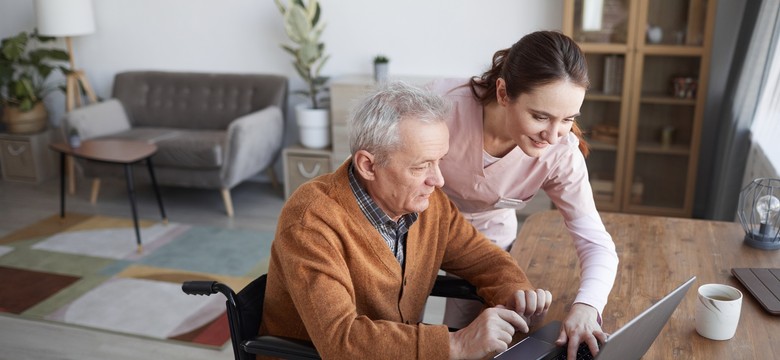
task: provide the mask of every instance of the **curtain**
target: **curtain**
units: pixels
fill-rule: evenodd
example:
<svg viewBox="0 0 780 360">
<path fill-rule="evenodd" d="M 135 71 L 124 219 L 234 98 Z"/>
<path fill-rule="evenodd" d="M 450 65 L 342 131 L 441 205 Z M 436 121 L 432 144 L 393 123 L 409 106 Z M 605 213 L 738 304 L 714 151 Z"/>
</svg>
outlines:
<svg viewBox="0 0 780 360">
<path fill-rule="evenodd" d="M 780 46 L 776 45 L 771 56 L 771 65 L 768 76 L 768 81 L 765 85 L 751 130 L 751 135 L 753 146 L 759 146 L 774 168 L 776 177 L 780 170 L 780 57 Z M 774 43 L 778 44 L 780 33 L 780 20 L 775 25 L 775 39 Z"/>
<path fill-rule="evenodd" d="M 772 56 L 777 44 L 780 16 L 780 0 L 747 1 L 734 55 L 735 55 L 727 82 L 727 90 L 717 123 L 718 127 L 714 149 L 713 169 L 711 186 L 706 200 L 708 204 L 704 217 L 717 220 L 734 221 L 746 161 L 751 142 L 750 131 L 763 90 L 768 82 Z M 771 79 L 772 83 L 778 79 Z"/>
</svg>

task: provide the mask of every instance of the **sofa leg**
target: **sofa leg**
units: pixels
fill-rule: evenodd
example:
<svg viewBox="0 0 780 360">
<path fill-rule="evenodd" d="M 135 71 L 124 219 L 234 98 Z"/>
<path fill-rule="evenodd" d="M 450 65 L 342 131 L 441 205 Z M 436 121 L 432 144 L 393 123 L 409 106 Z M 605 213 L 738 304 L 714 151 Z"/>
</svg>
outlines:
<svg viewBox="0 0 780 360">
<path fill-rule="evenodd" d="M 274 190 L 279 189 L 279 184 L 278 179 L 275 173 L 273 166 L 269 166 L 271 167 L 268 167 L 268 176 L 270 177 L 272 184 L 272 186 Z"/>
<path fill-rule="evenodd" d="M 90 200 L 91 205 L 92 204 L 96 204 L 100 189 L 101 182 L 100 178 L 94 178 L 92 184 Z"/>
<path fill-rule="evenodd" d="M 221 192 L 223 200 L 227 214 L 229 217 L 233 217 L 234 213 L 233 208 L 232 201 L 229 189 L 222 189 Z"/>
</svg>

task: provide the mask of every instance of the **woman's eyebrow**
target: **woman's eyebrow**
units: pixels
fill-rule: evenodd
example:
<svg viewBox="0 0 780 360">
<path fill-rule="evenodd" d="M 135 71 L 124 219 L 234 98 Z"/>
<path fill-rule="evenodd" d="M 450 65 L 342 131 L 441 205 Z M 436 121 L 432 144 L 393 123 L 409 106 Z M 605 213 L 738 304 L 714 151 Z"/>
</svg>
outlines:
<svg viewBox="0 0 780 360">
<path fill-rule="evenodd" d="M 542 110 L 530 109 L 531 112 L 536 114 L 548 117 L 554 117 L 554 115 Z M 578 112 L 572 115 L 563 117 L 564 118 L 575 118 L 581 116 L 581 114 L 582 113 Z"/>
</svg>

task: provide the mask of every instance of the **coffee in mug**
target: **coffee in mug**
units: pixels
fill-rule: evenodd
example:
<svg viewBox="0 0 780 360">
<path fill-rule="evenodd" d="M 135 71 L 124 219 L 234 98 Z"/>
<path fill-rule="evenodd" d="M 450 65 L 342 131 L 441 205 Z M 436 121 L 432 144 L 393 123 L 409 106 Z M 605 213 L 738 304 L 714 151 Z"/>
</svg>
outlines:
<svg viewBox="0 0 780 360">
<path fill-rule="evenodd" d="M 696 308 L 695 326 L 697 331 L 701 336 L 714 340 L 726 340 L 732 338 L 736 331 L 739 320 L 741 310 L 742 294 L 738 289 L 724 284 L 706 284 L 699 287 Z"/>
</svg>

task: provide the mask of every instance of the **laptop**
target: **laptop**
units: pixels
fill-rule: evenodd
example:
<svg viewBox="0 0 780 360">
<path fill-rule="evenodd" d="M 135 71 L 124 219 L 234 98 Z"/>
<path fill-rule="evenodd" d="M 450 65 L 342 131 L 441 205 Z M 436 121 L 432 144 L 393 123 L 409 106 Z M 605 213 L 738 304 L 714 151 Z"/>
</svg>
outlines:
<svg viewBox="0 0 780 360">
<path fill-rule="evenodd" d="M 774 315 L 780 315 L 780 268 L 732 268 L 731 272 L 759 302 L 766 311 Z"/>
<path fill-rule="evenodd" d="M 695 275 L 633 319 L 617 331 L 609 336 L 608 340 L 600 345 L 600 350 L 597 356 L 589 358 L 600 360 L 615 360 L 638 359 L 644 355 L 657 337 L 695 280 Z M 493 359 L 506 360 L 548 360 L 566 356 L 566 347 L 555 346 L 555 341 L 559 334 L 561 321 L 554 321 L 533 332 L 527 337 L 500 354 L 496 355 Z M 579 349 L 584 351 L 590 356 L 583 343 Z"/>
</svg>

